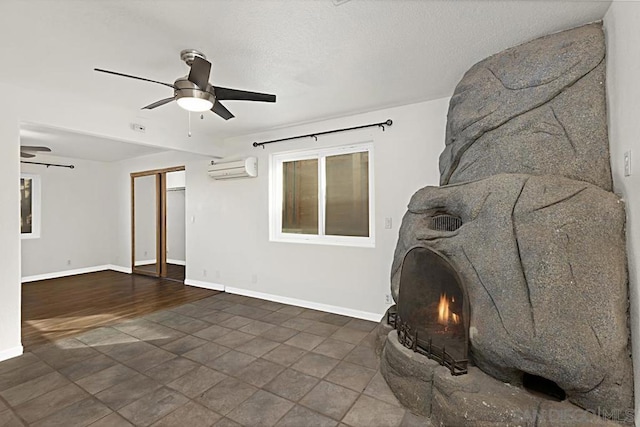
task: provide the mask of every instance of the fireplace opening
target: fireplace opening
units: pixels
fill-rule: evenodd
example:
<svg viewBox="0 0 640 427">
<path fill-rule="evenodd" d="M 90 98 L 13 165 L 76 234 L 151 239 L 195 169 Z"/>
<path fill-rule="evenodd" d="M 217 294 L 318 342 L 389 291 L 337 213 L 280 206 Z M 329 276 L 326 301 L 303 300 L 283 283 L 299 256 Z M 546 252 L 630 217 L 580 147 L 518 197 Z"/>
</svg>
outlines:
<svg viewBox="0 0 640 427">
<path fill-rule="evenodd" d="M 566 397 L 565 391 L 554 382 L 543 377 L 526 373 L 524 373 L 522 380 L 523 386 L 526 390 L 536 395 L 555 401 L 563 401 Z"/>
<path fill-rule="evenodd" d="M 401 271 L 397 310 L 389 312 L 389 323 L 397 329 L 399 342 L 411 349 L 439 362 L 448 367 L 453 375 L 459 375 L 467 372 L 469 309 L 466 291 L 454 267 L 444 256 L 433 250 L 422 247 L 415 247 L 406 254 Z"/>
</svg>

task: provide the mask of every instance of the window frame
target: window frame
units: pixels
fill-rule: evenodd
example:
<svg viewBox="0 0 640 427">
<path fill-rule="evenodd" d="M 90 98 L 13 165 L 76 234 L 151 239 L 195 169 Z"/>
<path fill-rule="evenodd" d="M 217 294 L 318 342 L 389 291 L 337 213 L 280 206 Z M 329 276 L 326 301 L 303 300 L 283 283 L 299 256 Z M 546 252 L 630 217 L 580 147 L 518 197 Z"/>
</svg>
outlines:
<svg viewBox="0 0 640 427">
<path fill-rule="evenodd" d="M 30 179 L 32 182 L 31 196 L 32 200 L 32 229 L 31 233 L 20 233 L 21 239 L 36 239 L 41 237 L 41 179 L 40 175 L 25 173 L 20 173 L 20 179 Z"/>
<path fill-rule="evenodd" d="M 269 161 L 270 165 L 269 202 L 270 223 L 269 228 L 269 240 L 273 242 L 300 243 L 375 248 L 375 222 L 374 149 L 372 141 L 346 145 L 318 148 L 307 150 L 298 150 L 274 153 L 270 154 Z M 356 153 L 363 152 L 368 152 L 369 233 L 369 237 L 325 235 L 326 205 L 326 157 Z M 283 172 L 283 162 L 318 159 L 318 234 L 308 234 L 288 233 L 282 232 Z"/>
</svg>

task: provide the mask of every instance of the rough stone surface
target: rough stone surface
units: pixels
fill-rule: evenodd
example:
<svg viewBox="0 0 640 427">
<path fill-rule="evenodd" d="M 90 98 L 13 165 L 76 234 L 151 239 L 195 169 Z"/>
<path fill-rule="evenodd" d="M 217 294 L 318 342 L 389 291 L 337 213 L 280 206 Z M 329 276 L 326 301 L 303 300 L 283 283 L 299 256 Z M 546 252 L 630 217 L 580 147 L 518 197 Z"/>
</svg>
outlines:
<svg viewBox="0 0 640 427">
<path fill-rule="evenodd" d="M 434 386 L 432 410 L 432 420 L 436 425 L 453 426 L 475 425 L 490 426 L 536 426 L 537 410 L 541 399 L 517 387 L 503 383 L 485 374 L 477 368 L 471 367 L 468 374 L 458 377 L 452 377 L 446 368 L 440 367 L 434 371 Z"/>
<path fill-rule="evenodd" d="M 392 331 L 387 337 L 381 361 L 381 372 L 400 402 L 416 413 L 429 417 L 432 424 L 440 426 L 480 426 L 484 427 L 523 426 L 538 427 L 565 426 L 611 426 L 618 425 L 580 408 L 566 401 L 560 402 L 552 401 L 491 377 L 475 367 L 470 367 L 468 374 L 460 376 L 452 376 L 448 369 L 431 360 L 422 357 L 398 343 L 396 331 Z"/>
<path fill-rule="evenodd" d="M 396 331 L 390 331 L 386 339 L 380 363 L 380 371 L 383 376 L 399 401 L 413 412 L 427 417 L 431 415 L 431 406 L 433 375 L 434 370 L 440 366 L 438 363 L 408 349 L 398 343 Z"/>
<path fill-rule="evenodd" d="M 619 423 L 602 418 L 607 417 L 618 421 L 623 424 L 633 424 L 634 417 L 632 412 L 617 411 L 613 412 L 599 411 L 590 412 L 564 402 L 543 401 L 539 407 L 536 427 L 545 427 L 572 426 L 579 425 L 582 427 L 596 426 L 613 427 L 620 427 Z"/>
<path fill-rule="evenodd" d="M 380 357 L 384 348 L 387 336 L 394 328 L 387 322 L 387 315 L 390 309 L 395 309 L 395 304 L 389 308 L 377 326 L 375 330 L 375 336 L 374 349 L 378 357 Z"/>
<path fill-rule="evenodd" d="M 474 367 L 470 367 L 467 375 L 456 377 L 451 376 L 447 368 L 439 367 L 434 371 L 433 380 L 432 415 L 431 420 L 435 425 L 448 426 L 529 426 L 533 427 L 550 426 L 613 426 L 617 424 L 590 413 L 566 401 L 560 402 L 551 401 L 509 384 L 498 381 Z"/>
<path fill-rule="evenodd" d="M 419 415 L 428 416 L 434 425 L 447 426 L 528 426 L 532 427 L 568 425 L 595 426 L 607 426 L 618 425 L 601 417 L 588 412 L 566 401 L 562 402 L 551 401 L 520 388 L 495 379 L 475 367 L 470 367 L 467 375 L 452 376 L 448 369 L 431 360 L 421 357 L 398 342 L 396 331 L 392 331 L 387 337 L 381 361 L 381 373 L 400 402 Z"/>
<path fill-rule="evenodd" d="M 392 294 L 397 301 L 402 260 L 411 247 L 420 246 L 437 250 L 451 260 L 465 282 L 470 302 L 470 348 L 474 362 L 485 372 L 502 381 L 519 384 L 523 371 L 555 381 L 567 394 L 569 401 L 589 410 L 625 411 L 633 409 L 632 373 L 627 322 L 628 303 L 625 244 L 625 206 L 618 197 L 591 184 L 556 176 L 509 175 L 505 174 L 473 182 L 442 187 L 424 187 L 413 196 L 403 222 L 392 268 Z M 429 229 L 429 217 L 443 212 L 460 217 L 464 225 L 452 233 Z"/>
<path fill-rule="evenodd" d="M 450 102 L 446 135 L 446 147 L 440 157 L 441 185 L 475 180 L 502 173 L 551 174 L 588 182 L 610 191 L 612 187 L 607 129 L 605 89 L 605 42 L 601 23 L 596 23 L 543 37 L 501 52 L 474 65 L 465 75 L 456 88 Z"/>
</svg>

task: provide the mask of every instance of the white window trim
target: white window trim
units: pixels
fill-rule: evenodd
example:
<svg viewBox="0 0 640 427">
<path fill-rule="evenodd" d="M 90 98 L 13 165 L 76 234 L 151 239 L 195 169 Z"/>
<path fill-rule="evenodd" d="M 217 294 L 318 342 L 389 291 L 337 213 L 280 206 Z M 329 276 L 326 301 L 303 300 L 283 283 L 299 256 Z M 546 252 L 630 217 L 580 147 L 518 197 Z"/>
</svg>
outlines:
<svg viewBox="0 0 640 427">
<path fill-rule="evenodd" d="M 269 240 L 274 242 L 298 243 L 375 248 L 375 202 L 374 163 L 374 149 L 372 141 L 350 145 L 319 148 L 308 150 L 281 152 L 271 154 L 269 160 L 270 165 L 269 184 Z M 369 215 L 369 237 L 343 236 L 332 236 L 324 235 L 324 226 L 326 186 L 325 173 L 320 173 L 325 168 L 325 157 L 329 156 L 354 153 L 368 151 Z M 318 217 L 319 222 L 318 235 L 283 233 L 281 228 L 282 222 L 282 197 L 283 179 L 282 166 L 283 162 L 318 158 L 319 180 L 318 204 L 319 208 Z"/>
<path fill-rule="evenodd" d="M 41 228 L 41 177 L 38 175 L 26 173 L 21 173 L 19 177 L 32 180 L 32 233 L 21 233 L 21 239 L 33 239 L 40 238 Z"/>
</svg>

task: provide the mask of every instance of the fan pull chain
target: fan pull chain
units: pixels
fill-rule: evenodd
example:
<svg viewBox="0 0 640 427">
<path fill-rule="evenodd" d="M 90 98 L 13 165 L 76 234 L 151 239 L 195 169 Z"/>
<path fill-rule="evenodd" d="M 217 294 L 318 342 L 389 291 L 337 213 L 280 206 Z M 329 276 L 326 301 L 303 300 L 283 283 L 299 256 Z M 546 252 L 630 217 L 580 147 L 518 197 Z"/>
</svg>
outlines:
<svg viewBox="0 0 640 427">
<path fill-rule="evenodd" d="M 190 137 L 192 136 L 191 129 L 191 112 L 188 112 L 188 137 Z"/>
</svg>

